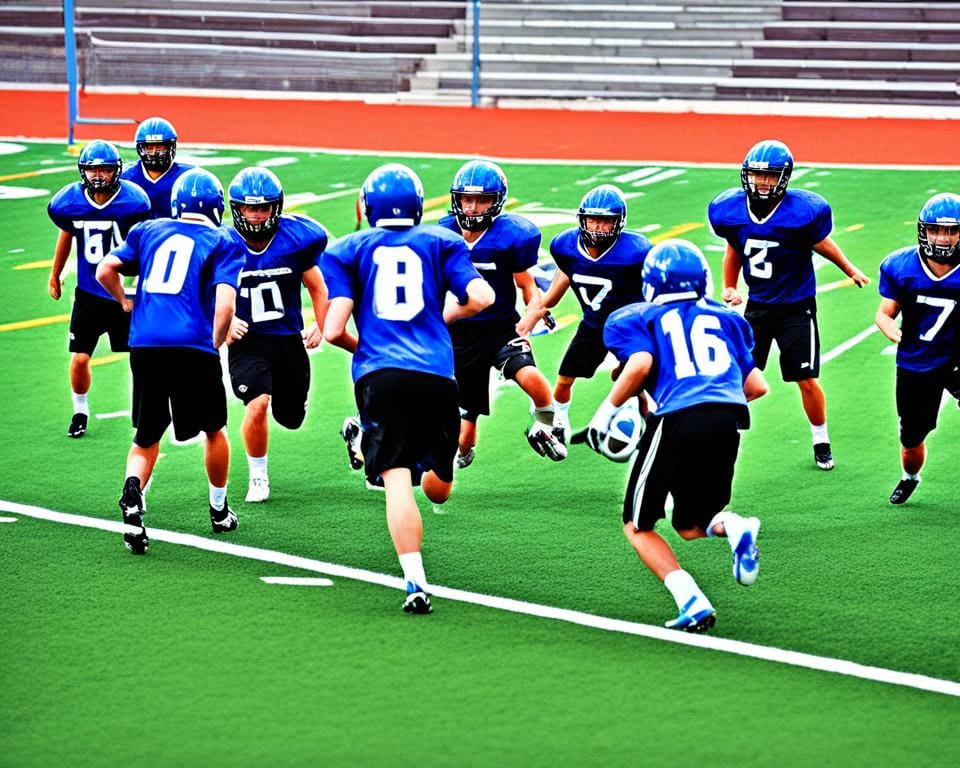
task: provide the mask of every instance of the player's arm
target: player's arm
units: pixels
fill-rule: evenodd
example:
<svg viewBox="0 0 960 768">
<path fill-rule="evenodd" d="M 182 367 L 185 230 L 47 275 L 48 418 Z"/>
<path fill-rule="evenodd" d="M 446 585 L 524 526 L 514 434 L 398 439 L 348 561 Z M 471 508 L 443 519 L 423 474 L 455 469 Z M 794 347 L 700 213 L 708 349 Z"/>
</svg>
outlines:
<svg viewBox="0 0 960 768">
<path fill-rule="evenodd" d="M 852 280 L 858 287 L 862 287 L 871 281 L 869 277 L 849 261 L 837 244 L 829 236 L 813 246 L 813 250 L 824 258 L 832 262 Z"/>
<path fill-rule="evenodd" d="M 351 353 L 355 352 L 357 347 L 357 338 L 347 330 L 347 326 L 354 307 L 354 301 L 346 297 L 336 297 L 330 300 L 325 314 L 323 326 L 323 337 L 329 343 L 342 348 Z"/>
<path fill-rule="evenodd" d="M 627 400 L 636 395 L 642 397 L 642 387 L 652 367 L 653 357 L 648 351 L 639 351 L 630 355 L 606 398 L 598 407 L 587 428 L 585 441 L 596 451 L 614 415 Z"/>
<path fill-rule="evenodd" d="M 305 346 L 309 349 L 318 347 L 323 339 L 322 329 L 329 304 L 327 288 L 319 268 L 315 266 L 303 273 L 302 281 L 308 292 L 313 310 L 315 321 L 304 330 L 303 335 Z"/>
<path fill-rule="evenodd" d="M 99 263 L 96 270 L 96 279 L 112 297 L 120 303 L 125 312 L 131 312 L 134 302 L 126 296 L 123 289 L 121 274 L 123 263 L 118 257 L 108 253 Z"/>
<path fill-rule="evenodd" d="M 516 327 L 516 331 L 519 336 L 528 336 L 537 322 L 545 316 L 550 309 L 558 304 L 570 285 L 570 279 L 565 273 L 558 269 L 547 291 L 538 298 L 529 303 L 525 314 Z"/>
<path fill-rule="evenodd" d="M 483 277 L 471 279 L 466 288 L 467 300 L 463 305 L 455 301 L 447 301 L 443 311 L 443 320 L 448 324 L 473 315 L 492 304 L 495 299 L 495 293 L 491 285 Z"/>
<path fill-rule="evenodd" d="M 73 235 L 63 230 L 59 230 L 58 238 L 55 246 L 54 257 L 48 284 L 48 291 L 51 297 L 56 300 L 60 300 L 62 293 L 62 285 L 61 276 L 66 263 L 70 255 L 73 241 Z"/>
<path fill-rule="evenodd" d="M 216 287 L 216 298 L 213 329 L 213 342 L 215 348 L 219 348 L 226 340 L 235 313 L 237 292 L 235 286 L 225 283 L 218 283 Z"/>
<path fill-rule="evenodd" d="M 734 306 L 742 304 L 742 297 L 737 288 L 742 267 L 741 255 L 728 241 L 722 262 L 723 287 L 722 294 L 722 300 Z"/>
<path fill-rule="evenodd" d="M 902 336 L 902 331 L 896 319 L 901 311 L 900 303 L 892 299 L 883 299 L 880 304 L 875 316 L 875 323 L 887 338 L 896 343 L 900 343 Z"/>
<path fill-rule="evenodd" d="M 744 381 L 743 386 L 743 390 L 746 400 L 749 402 L 765 395 L 769 392 L 769 386 L 762 373 L 758 368 L 753 368 Z"/>
</svg>

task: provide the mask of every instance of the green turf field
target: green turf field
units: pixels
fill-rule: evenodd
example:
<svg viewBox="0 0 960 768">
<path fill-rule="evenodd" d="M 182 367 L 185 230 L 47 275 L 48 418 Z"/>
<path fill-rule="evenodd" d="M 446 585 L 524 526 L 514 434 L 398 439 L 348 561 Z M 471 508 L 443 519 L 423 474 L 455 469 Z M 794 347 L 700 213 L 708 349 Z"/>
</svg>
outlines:
<svg viewBox="0 0 960 768">
<path fill-rule="evenodd" d="M 638 561 L 620 531 L 620 501 L 627 470 L 579 447 L 560 465 L 538 457 L 526 445 L 527 403 L 515 387 L 502 388 L 491 417 L 481 421 L 477 461 L 459 475 L 453 498 L 440 509 L 418 496 L 425 525 L 424 561 L 438 594 L 432 617 L 404 616 L 392 578 L 401 574 L 384 524 L 383 499 L 347 468 L 338 425 L 353 409 L 348 357 L 327 346 L 312 358 L 314 380 L 306 425 L 295 433 L 273 428 L 270 455 L 271 499 L 263 505 L 243 504 L 247 472 L 239 434 L 242 406 L 231 404 L 230 429 L 234 449 L 230 498 L 242 526 L 221 541 L 274 553 L 197 548 L 186 533 L 211 542 L 200 445 L 163 444 L 145 521 L 153 542 L 146 558 L 128 555 L 117 532 L 77 525 L 91 518 L 119 523 L 117 503 L 130 436 L 127 361 L 99 348 L 93 373 L 91 431 L 80 441 L 65 437 L 71 413 L 66 338 L 72 278 L 59 304 L 47 297 L 46 285 L 57 232 L 44 211 L 52 192 L 77 179 L 75 160 L 59 144 L 34 144 L 0 157 L 0 207 L 5 225 L 0 255 L 0 500 L 68 514 L 59 522 L 1 509 L 0 572 L 0 766 L 224 765 L 554 766 L 559 765 L 950 765 L 960 760 L 960 647 L 953 599 L 960 590 L 960 510 L 956 490 L 960 409 L 945 403 L 919 490 L 903 508 L 886 503 L 900 473 L 890 344 L 877 332 L 845 346 L 873 325 L 878 264 L 886 253 L 915 241 L 918 209 L 933 192 L 960 190 L 960 171 L 802 168 L 792 185 L 821 192 L 834 206 L 836 242 L 875 281 L 864 290 L 839 284 L 844 276 L 829 263 L 818 272 L 824 384 L 837 469 L 816 470 L 797 390 L 768 369 L 772 393 L 752 406 L 754 425 L 744 436 L 731 508 L 761 517 L 762 577 L 748 590 L 733 582 L 725 541 L 670 542 L 719 611 L 716 629 L 705 638 L 649 630 L 675 615 L 671 597 Z M 738 183 L 737 168 L 555 165 L 507 162 L 512 209 L 533 218 L 548 238 L 574 223 L 573 213 L 584 191 L 601 182 L 617 182 L 630 197 L 629 226 L 655 238 L 684 235 L 706 250 L 719 284 L 720 245 L 706 226 L 706 205 L 716 192 Z M 356 189 L 382 157 L 181 149 L 179 159 L 204 163 L 226 183 L 244 164 L 268 163 L 285 183 L 288 209 L 312 215 L 337 235 L 353 230 Z M 939 692 L 756 658 L 773 648 L 948 682 Z M 443 211 L 458 159 L 406 158 L 425 183 L 429 221 Z M 573 423 L 584 424 L 610 384 L 605 373 L 574 388 Z M 573 327 L 534 340 L 538 362 L 551 380 Z M 260 577 L 323 576 L 317 561 L 363 571 L 332 572 L 332 587 L 265 584 Z M 481 594 L 574 612 L 552 619 L 497 608 Z M 579 624 L 581 613 L 626 622 L 644 636 Z M 577 316 L 575 301 L 568 295 L 556 315 Z"/>
</svg>

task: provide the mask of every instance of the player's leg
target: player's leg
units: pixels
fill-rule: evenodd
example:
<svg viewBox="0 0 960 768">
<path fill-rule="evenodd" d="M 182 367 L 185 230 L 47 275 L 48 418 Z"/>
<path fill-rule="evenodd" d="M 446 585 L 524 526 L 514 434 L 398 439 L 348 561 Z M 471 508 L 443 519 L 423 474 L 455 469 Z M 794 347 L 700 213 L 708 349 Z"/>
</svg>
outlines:
<svg viewBox="0 0 960 768">
<path fill-rule="evenodd" d="M 261 394 L 246 404 L 243 420 L 241 424 L 241 434 L 247 459 L 249 476 L 247 493 L 245 501 L 249 503 L 265 502 L 269 496 L 268 455 L 269 426 L 268 419 L 271 397 L 267 394 Z"/>
<path fill-rule="evenodd" d="M 386 498 L 386 512 L 388 529 L 402 569 L 406 587 L 406 596 L 402 604 L 404 612 L 415 614 L 427 614 L 433 611 L 428 594 L 428 586 L 422 560 L 422 519 L 414 497 L 410 470 L 405 467 L 396 467 L 382 472 Z"/>
<path fill-rule="evenodd" d="M 909 371 L 898 366 L 896 370 L 896 404 L 899 422 L 900 455 L 902 471 L 901 478 L 889 497 L 890 504 L 904 504 L 911 496 L 921 482 L 921 471 L 926 459 L 925 437 L 935 428 L 938 418 L 942 389 L 942 384 L 936 372 L 921 373 Z"/>
<path fill-rule="evenodd" d="M 555 409 L 554 423 L 556 434 L 561 435 L 565 444 L 569 442 L 571 432 L 569 411 L 572 399 L 572 389 L 577 378 L 591 378 L 607 355 L 607 349 L 603 343 L 602 328 L 595 328 L 581 322 L 561 361 L 553 393 Z"/>
<path fill-rule="evenodd" d="M 234 341 L 228 349 L 229 370 L 232 389 L 245 406 L 244 418 L 241 424 L 241 433 L 248 465 L 248 489 L 245 501 L 252 503 L 264 502 L 269 496 L 268 457 L 269 429 L 268 419 L 270 411 L 274 379 L 269 356 L 268 342 L 251 333 L 242 339 Z"/>
<path fill-rule="evenodd" d="M 88 394 L 91 384 L 90 361 L 90 355 L 85 353 L 73 353 L 71 357 L 69 371 L 73 409 L 73 415 L 68 430 L 68 436 L 72 438 L 78 438 L 83 436 L 87 429 L 89 414 Z"/>
<path fill-rule="evenodd" d="M 477 423 L 480 415 L 473 411 L 468 411 L 461 408 L 461 416 L 456 463 L 458 468 L 462 469 L 470 466 L 475 458 L 478 439 L 478 430 Z"/>
</svg>

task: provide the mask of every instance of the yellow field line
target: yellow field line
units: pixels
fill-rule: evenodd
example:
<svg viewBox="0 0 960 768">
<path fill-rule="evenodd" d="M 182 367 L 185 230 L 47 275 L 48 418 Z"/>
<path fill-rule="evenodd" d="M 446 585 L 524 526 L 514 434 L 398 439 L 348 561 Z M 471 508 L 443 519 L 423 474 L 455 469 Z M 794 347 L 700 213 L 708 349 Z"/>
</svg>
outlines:
<svg viewBox="0 0 960 768">
<path fill-rule="evenodd" d="M 703 223 L 685 223 L 673 227 L 663 232 L 649 238 L 651 242 L 655 244 L 671 238 L 677 237 L 686 233 L 704 227 Z"/>
<path fill-rule="evenodd" d="M 34 170 L 35 171 L 24 172 L 16 174 L 11 174 L 4 176 L 0 176 L 0 183 L 10 181 L 34 177 L 48 174 L 59 173 L 70 171 L 77 171 L 76 165 L 67 166 Z"/>
<path fill-rule="evenodd" d="M 43 268 L 47 268 L 53 266 L 53 259 L 45 260 L 29 262 L 14 266 L 13 270 L 22 270 Z"/>
<path fill-rule="evenodd" d="M 13 331 L 38 327 L 46 325 L 67 322 L 70 320 L 70 314 L 62 314 L 53 316 L 4 324 L 0 324 L 0 332 Z"/>
<path fill-rule="evenodd" d="M 97 366 L 114 363 L 123 360 L 127 357 L 126 353 L 113 353 L 95 359 L 91 359 L 90 364 L 92 366 Z"/>
</svg>

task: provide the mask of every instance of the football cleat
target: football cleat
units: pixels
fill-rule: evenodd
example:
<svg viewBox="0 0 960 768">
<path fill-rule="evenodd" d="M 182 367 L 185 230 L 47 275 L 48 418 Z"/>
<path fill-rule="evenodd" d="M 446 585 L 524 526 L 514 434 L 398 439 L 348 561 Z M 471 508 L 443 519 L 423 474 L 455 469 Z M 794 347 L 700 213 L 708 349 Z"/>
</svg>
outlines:
<svg viewBox="0 0 960 768">
<path fill-rule="evenodd" d="M 88 414 L 75 413 L 72 418 L 68 430 L 68 436 L 72 438 L 79 438 L 83 436 L 87 430 L 88 418 Z"/>
<path fill-rule="evenodd" d="M 264 476 L 255 476 L 249 478 L 248 489 L 244 502 L 251 503 L 258 503 L 266 501 L 269 497 L 270 493 L 270 486 L 268 477 Z"/>
<path fill-rule="evenodd" d="M 406 588 L 407 592 L 406 596 L 402 604 L 403 611 L 406 613 L 426 615 L 432 613 L 432 606 L 429 597 L 424 589 L 412 582 L 407 582 Z"/>
<path fill-rule="evenodd" d="M 814 451 L 815 461 L 818 467 L 823 470 L 828 471 L 833 469 L 835 465 L 833 460 L 830 443 L 818 443 L 813 446 Z"/>
<path fill-rule="evenodd" d="M 744 519 L 745 527 L 733 551 L 733 574 L 738 583 L 745 586 L 751 585 L 756 581 L 759 571 L 759 550 L 756 544 L 760 526 L 760 520 L 754 517 Z"/>
<path fill-rule="evenodd" d="M 545 425 L 540 422 L 535 422 L 525 433 L 530 446 L 540 455 L 549 457 L 552 461 L 561 461 L 567 457 L 567 448 L 555 435 L 552 428 Z"/>
<path fill-rule="evenodd" d="M 700 602 L 700 609 L 692 611 L 697 599 L 693 597 L 684 607 L 676 618 L 665 623 L 665 628 L 680 629 L 692 633 L 704 633 L 710 630 L 716 623 L 716 611 L 708 602 Z"/>
<path fill-rule="evenodd" d="M 340 433 L 341 438 L 345 441 L 349 464 L 351 469 L 356 471 L 362 468 L 364 461 L 360 446 L 361 446 L 362 429 L 359 420 L 355 417 L 346 417 L 343 423 Z"/>
<path fill-rule="evenodd" d="M 463 469 L 469 466 L 473 463 L 476 454 L 475 447 L 471 447 L 465 454 L 462 454 L 458 451 L 456 458 L 456 465 L 458 469 Z"/>
<path fill-rule="evenodd" d="M 216 534 L 231 532 L 237 529 L 238 525 L 238 518 L 231 508 L 225 503 L 223 510 L 216 510 L 210 505 L 210 518 L 213 532 Z"/>
<path fill-rule="evenodd" d="M 145 529 L 142 523 L 142 517 L 145 507 L 143 498 L 138 478 L 131 477 L 126 480 L 119 502 L 124 526 L 123 539 L 125 547 L 132 553 L 138 555 L 146 554 L 149 544 L 149 540 Z"/>
<path fill-rule="evenodd" d="M 889 498 L 889 502 L 894 505 L 899 505 L 905 503 L 910 497 L 921 481 L 919 477 L 916 479 L 903 478 L 897 485 Z"/>
</svg>

